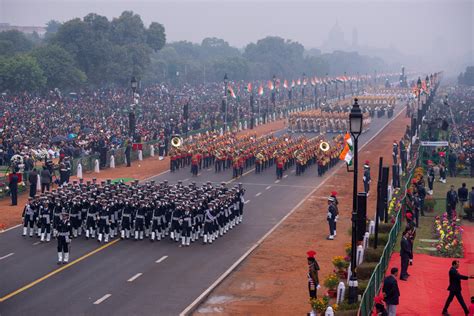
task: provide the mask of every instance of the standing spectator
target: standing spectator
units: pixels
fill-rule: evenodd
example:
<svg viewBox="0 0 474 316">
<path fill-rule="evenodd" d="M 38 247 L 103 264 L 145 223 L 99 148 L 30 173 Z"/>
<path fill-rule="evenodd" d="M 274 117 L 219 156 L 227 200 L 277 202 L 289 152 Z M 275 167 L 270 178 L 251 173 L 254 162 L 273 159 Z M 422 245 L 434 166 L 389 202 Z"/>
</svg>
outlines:
<svg viewBox="0 0 474 316">
<path fill-rule="evenodd" d="M 24 179 L 25 181 L 29 181 L 29 174 L 32 170 L 34 167 L 34 162 L 30 155 L 25 155 L 24 160 L 24 175 L 23 173 Z"/>
<path fill-rule="evenodd" d="M 389 276 L 385 277 L 383 284 L 383 291 L 384 299 L 387 305 L 388 313 L 389 316 L 396 316 L 396 309 L 399 304 L 400 291 L 399 290 L 397 280 L 398 272 L 398 268 L 393 267 Z"/>
<path fill-rule="evenodd" d="M 433 165 L 431 160 L 428 160 L 428 172 L 427 170 L 428 177 L 427 175 L 428 185 L 429 189 L 428 194 L 433 195 L 433 188 L 435 176 L 435 173 Z"/>
<path fill-rule="evenodd" d="M 9 186 L 11 197 L 11 201 L 12 201 L 11 205 L 13 206 L 17 205 L 18 185 L 19 178 L 16 172 L 16 170 L 13 170 L 13 172 L 11 176 L 10 177 Z"/>
<path fill-rule="evenodd" d="M 400 252 L 401 262 L 401 269 L 400 280 L 407 281 L 407 280 L 409 276 L 408 271 L 407 273 L 409 263 L 412 263 L 413 257 L 412 248 L 409 240 L 410 236 L 410 229 L 408 228 L 403 232 L 403 236 L 401 240 L 401 248 Z"/>
<path fill-rule="evenodd" d="M 467 206 L 468 208 L 468 195 L 469 193 L 467 188 L 466 187 L 466 183 L 462 183 L 462 187 L 458 188 L 458 196 L 460 208 L 460 213 L 459 211 L 460 216 L 462 216 L 462 212 Z"/>
<path fill-rule="evenodd" d="M 43 169 L 40 174 L 41 192 L 44 193 L 46 188 L 46 192 L 50 190 L 51 181 L 52 177 L 50 172 L 48 168 L 45 166 L 43 166 Z"/>
<path fill-rule="evenodd" d="M 455 153 L 453 152 L 452 151 L 449 155 L 448 160 L 448 169 L 450 177 L 456 177 L 456 166 L 457 158 Z"/>
<path fill-rule="evenodd" d="M 36 193 L 38 177 L 38 174 L 36 168 L 33 168 L 32 172 L 29 174 L 28 179 L 30 187 L 29 191 L 29 195 L 30 197 L 34 197 Z"/>
<path fill-rule="evenodd" d="M 131 167 L 131 152 L 132 148 L 131 141 L 129 138 L 126 143 L 125 154 L 127 163 L 127 167 Z"/>
<path fill-rule="evenodd" d="M 443 183 L 446 183 L 446 169 L 444 165 L 444 163 L 442 163 L 441 165 L 440 163 L 439 170 L 439 181 Z"/>
<path fill-rule="evenodd" d="M 468 220 L 471 221 L 472 221 L 473 217 L 474 207 L 474 186 L 473 188 L 472 186 L 471 191 L 469 194 L 469 207 L 470 205 L 469 211 L 467 215 L 468 215 Z"/>
<path fill-rule="evenodd" d="M 447 192 L 446 199 L 446 207 L 449 220 L 450 219 L 452 219 L 452 216 L 455 215 L 456 210 L 456 206 L 458 202 L 458 197 L 457 193 L 454 188 L 454 185 L 451 185 L 451 187 L 450 191 Z M 453 213 L 454 211 L 454 215 Z"/>
<path fill-rule="evenodd" d="M 462 275 L 458 272 L 459 264 L 460 266 L 459 260 L 452 260 L 452 266 L 449 271 L 449 285 L 447 290 L 449 291 L 449 295 L 444 306 L 442 313 L 444 315 L 448 315 L 448 308 L 455 296 L 462 307 L 466 315 L 468 315 L 469 311 L 466 305 L 462 296 L 461 280 L 466 280 L 470 278 L 474 278 L 472 275 L 470 277 Z"/>
</svg>

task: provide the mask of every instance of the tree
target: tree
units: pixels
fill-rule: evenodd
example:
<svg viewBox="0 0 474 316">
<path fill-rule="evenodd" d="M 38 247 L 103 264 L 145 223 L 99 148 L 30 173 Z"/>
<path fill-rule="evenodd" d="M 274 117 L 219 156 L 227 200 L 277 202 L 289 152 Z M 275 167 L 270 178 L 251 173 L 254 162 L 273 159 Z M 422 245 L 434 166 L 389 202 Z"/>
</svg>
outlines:
<svg viewBox="0 0 474 316">
<path fill-rule="evenodd" d="M 47 27 L 46 28 L 46 33 L 49 34 L 53 34 L 57 32 L 59 28 L 62 24 L 62 23 L 56 20 L 51 20 L 46 23 Z"/>
<path fill-rule="evenodd" d="M 0 90 L 3 91 L 8 90 L 14 92 L 37 91 L 43 88 L 46 83 L 46 79 L 43 74 L 43 72 L 35 59 L 31 56 L 23 54 L 18 54 L 12 57 L 0 57 Z"/>
<path fill-rule="evenodd" d="M 57 45 L 48 45 L 36 49 L 32 52 L 32 56 L 36 59 L 46 78 L 46 88 L 51 89 L 57 88 L 64 89 L 75 89 L 86 81 L 86 75 L 76 67 L 72 56 L 64 49 Z"/>
<path fill-rule="evenodd" d="M 134 14 L 133 11 L 124 11 L 121 16 L 112 20 L 111 24 L 111 28 L 112 32 L 111 37 L 112 42 L 119 45 L 124 45 L 137 43 L 144 43 L 146 39 L 146 32 L 143 22 L 138 14 Z"/>
<path fill-rule="evenodd" d="M 151 47 L 154 51 L 157 51 L 163 48 L 166 42 L 165 27 L 161 24 L 156 22 L 152 22 L 148 29 L 147 31 L 146 29 L 146 42 L 150 48 Z"/>
<path fill-rule="evenodd" d="M 0 55 L 10 56 L 17 53 L 22 53 L 27 52 L 32 49 L 33 43 L 29 40 L 27 38 L 24 34 L 19 31 L 15 30 L 6 31 L 0 32 Z"/>
</svg>

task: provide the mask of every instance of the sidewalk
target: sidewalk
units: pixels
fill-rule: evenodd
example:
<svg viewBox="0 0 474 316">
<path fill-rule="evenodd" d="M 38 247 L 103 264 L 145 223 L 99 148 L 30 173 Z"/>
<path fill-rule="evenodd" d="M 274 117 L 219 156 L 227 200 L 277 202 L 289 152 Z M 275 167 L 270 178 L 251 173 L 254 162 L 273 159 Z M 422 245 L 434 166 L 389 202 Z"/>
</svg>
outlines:
<svg viewBox="0 0 474 316">
<path fill-rule="evenodd" d="M 400 300 L 400 304 L 397 309 L 397 315 L 423 316 L 426 315 L 441 315 L 442 310 L 449 293 L 447 289 L 449 282 L 448 274 L 453 258 L 448 258 L 436 257 L 423 254 L 414 254 L 413 266 L 409 266 L 409 270 L 410 276 L 407 282 L 402 281 L 398 281 L 399 288 L 401 293 Z M 474 275 L 474 225 L 470 224 L 466 224 L 463 229 L 464 258 L 460 259 L 460 266 L 459 273 L 466 275 Z M 469 307 L 470 297 L 474 295 L 474 280 L 461 281 L 461 284 L 463 289 L 462 293 L 465 301 Z M 464 312 L 455 298 L 447 311 L 452 315 L 464 315 Z M 387 274 L 389 274 L 390 267 L 400 267 L 400 257 L 399 253 L 394 253 L 391 258 Z"/>
<path fill-rule="evenodd" d="M 83 175 L 84 181 L 91 180 L 95 178 L 99 181 L 104 181 L 108 179 L 127 178 L 131 178 L 140 180 L 144 180 L 153 176 L 169 170 L 170 161 L 168 157 L 160 161 L 158 155 L 147 158 L 142 161 L 133 161 L 132 166 L 128 168 L 122 165 L 114 169 L 110 169 L 101 170 L 100 173 L 88 172 Z M 8 228 L 21 223 L 22 221 L 21 215 L 28 196 L 27 192 L 18 196 L 18 206 L 11 206 L 11 199 L 8 197 L 4 199 L 0 200 L 0 230 Z M 251 134 L 249 133 L 257 134 L 257 137 L 283 129 L 286 125 L 286 120 L 279 120 L 274 122 L 256 127 L 253 130 L 249 129 L 239 132 L 240 135 Z M 72 181 L 77 179 L 74 175 L 70 180 Z"/>
<path fill-rule="evenodd" d="M 229 315 L 306 315 L 311 309 L 308 296 L 306 252 L 311 249 L 317 252 L 316 257 L 321 269 L 319 275 L 321 283 L 327 275 L 333 271 L 332 260 L 334 256 L 345 255 L 344 247 L 350 240 L 349 230 L 351 222 L 352 196 L 352 174 L 348 174 L 342 163 L 319 189 L 313 192 L 310 197 L 256 248 L 252 254 L 218 286 L 197 310 L 195 314 L 219 313 Z M 359 154 L 361 163 L 367 159 L 371 161 L 372 169 L 372 184 L 367 206 L 368 212 L 367 216 L 373 218 L 376 199 L 375 188 L 378 175 L 377 165 L 379 156 L 384 157 L 384 162 L 391 161 L 393 139 L 401 138 L 409 121 L 403 113 L 393 121 L 370 143 Z M 328 234 L 327 213 L 327 198 L 332 190 L 338 191 L 340 218 L 337 224 L 337 238 L 332 241 L 325 240 Z M 327 291 L 322 288 L 318 292 L 319 297 Z M 358 188 L 362 188 L 362 175 Z"/>
</svg>

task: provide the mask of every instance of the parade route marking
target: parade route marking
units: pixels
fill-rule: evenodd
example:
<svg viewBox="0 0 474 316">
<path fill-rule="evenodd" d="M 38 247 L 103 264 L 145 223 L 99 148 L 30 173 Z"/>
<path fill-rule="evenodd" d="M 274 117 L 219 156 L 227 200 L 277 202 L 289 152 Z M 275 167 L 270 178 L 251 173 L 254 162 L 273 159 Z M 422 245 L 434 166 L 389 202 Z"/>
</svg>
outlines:
<svg viewBox="0 0 474 316">
<path fill-rule="evenodd" d="M 250 201 L 251 200 L 246 200 L 244 203 L 244 204 L 248 204 Z"/>
<path fill-rule="evenodd" d="M 256 197 L 260 196 L 262 193 L 260 192 L 256 194 Z"/>
<path fill-rule="evenodd" d="M 167 259 L 169 257 L 165 255 L 166 256 L 164 256 L 154 262 L 159 263 L 160 263 Z"/>
<path fill-rule="evenodd" d="M 28 284 L 4 296 L 0 298 L 0 302 L 3 302 L 12 297 L 20 293 L 53 276 L 79 262 L 93 255 L 102 250 L 115 244 L 120 241 L 120 239 L 116 239 L 90 252 L 59 268 Z"/>
<path fill-rule="evenodd" d="M 113 295 L 111 294 L 107 294 L 105 295 L 99 299 L 94 302 L 93 304 L 97 305 L 100 304 L 107 299 Z"/>
<path fill-rule="evenodd" d="M 12 227 L 8 228 L 4 230 L 0 230 L 0 233 L 4 233 L 10 230 L 14 229 L 23 225 L 24 224 L 20 224 L 16 225 Z"/>
<path fill-rule="evenodd" d="M 42 243 L 40 242 L 42 241 L 38 241 L 38 242 L 33 243 L 34 246 Z"/>
<path fill-rule="evenodd" d="M 287 175 L 282 176 L 285 178 L 286 178 L 289 176 Z"/>
<path fill-rule="evenodd" d="M 14 255 L 14 253 L 10 253 L 4 256 L 0 257 L 0 260 L 6 259 L 7 258 L 13 255 Z"/>
<path fill-rule="evenodd" d="M 138 273 L 132 277 L 131 278 L 126 281 L 128 282 L 132 282 L 141 276 L 143 273 Z"/>
<path fill-rule="evenodd" d="M 189 178 L 187 178 L 182 181 L 185 182 L 189 181 Z"/>
<path fill-rule="evenodd" d="M 268 186 L 267 185 L 266 190 L 269 190 L 271 187 L 272 186 Z"/>
<path fill-rule="evenodd" d="M 275 183 L 279 183 L 280 181 L 281 180 L 276 180 Z"/>
</svg>

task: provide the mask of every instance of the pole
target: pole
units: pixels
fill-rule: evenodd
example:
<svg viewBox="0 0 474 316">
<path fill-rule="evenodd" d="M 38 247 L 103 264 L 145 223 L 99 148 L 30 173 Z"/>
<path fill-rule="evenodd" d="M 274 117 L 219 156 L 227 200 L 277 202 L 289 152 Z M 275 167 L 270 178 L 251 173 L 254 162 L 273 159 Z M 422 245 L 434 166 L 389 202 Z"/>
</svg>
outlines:
<svg viewBox="0 0 474 316">
<path fill-rule="evenodd" d="M 377 247 L 378 239 L 378 232 L 379 220 L 380 214 L 384 211 L 381 209 L 382 203 L 382 175 L 383 157 L 379 157 L 379 170 L 377 186 L 377 200 L 375 218 L 375 224 L 374 245 L 374 249 L 378 248 Z"/>
<path fill-rule="evenodd" d="M 356 273 L 356 267 L 357 263 L 356 258 L 357 244 L 356 239 L 357 241 L 357 195 L 358 185 L 357 181 L 358 177 L 358 135 L 354 137 L 354 166 L 353 201 L 352 224 L 351 256 L 351 275 L 349 283 L 349 304 L 355 303 L 357 300 L 357 291 L 358 285 Z"/>
<path fill-rule="evenodd" d="M 224 81 L 225 88 L 224 99 L 225 104 L 224 104 L 225 109 L 224 120 L 224 132 L 228 131 L 227 130 L 227 109 L 228 105 L 227 98 L 227 84 L 228 86 L 227 78 L 227 74 L 225 74 Z"/>
</svg>

